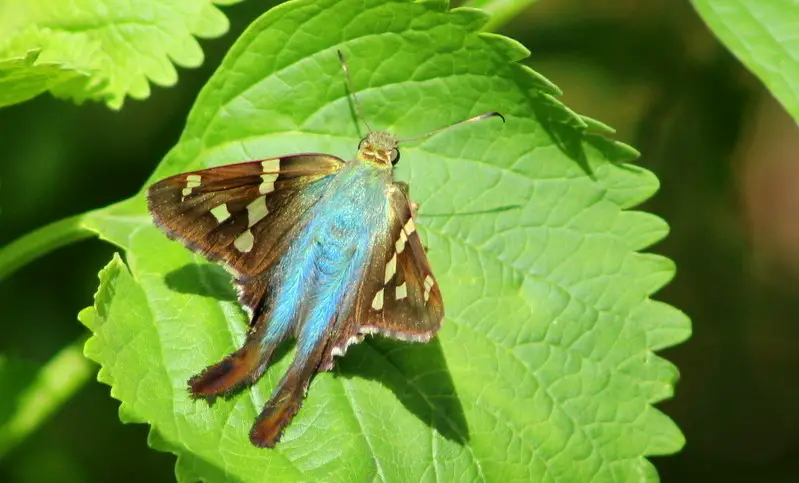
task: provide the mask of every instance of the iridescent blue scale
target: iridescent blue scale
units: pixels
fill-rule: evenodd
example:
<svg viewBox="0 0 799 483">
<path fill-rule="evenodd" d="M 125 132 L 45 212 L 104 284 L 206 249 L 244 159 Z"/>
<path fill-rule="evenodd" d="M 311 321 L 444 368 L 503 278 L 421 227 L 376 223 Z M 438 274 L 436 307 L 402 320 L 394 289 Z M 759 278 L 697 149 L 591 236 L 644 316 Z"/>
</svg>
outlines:
<svg viewBox="0 0 799 483">
<path fill-rule="evenodd" d="M 341 169 L 328 184 L 326 191 L 309 215 L 310 221 L 292 244 L 282 261 L 276 278 L 279 289 L 275 302 L 275 317 L 270 321 L 267 339 L 283 338 L 290 329 L 296 326 L 298 317 L 303 321 L 297 333 L 300 355 L 307 358 L 336 321 L 336 312 L 347 312 L 355 299 L 346 295 L 354 293 L 366 266 L 377 236 L 386 230 L 387 212 L 390 208 L 386 192 L 387 172 L 358 161 L 353 161 Z"/>
</svg>

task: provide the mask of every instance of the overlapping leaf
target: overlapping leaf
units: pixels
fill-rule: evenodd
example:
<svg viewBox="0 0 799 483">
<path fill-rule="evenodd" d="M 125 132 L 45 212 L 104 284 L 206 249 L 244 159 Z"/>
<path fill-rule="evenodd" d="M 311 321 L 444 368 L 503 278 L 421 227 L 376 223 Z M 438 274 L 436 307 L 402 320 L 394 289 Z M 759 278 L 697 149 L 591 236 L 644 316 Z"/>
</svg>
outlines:
<svg viewBox="0 0 799 483">
<path fill-rule="evenodd" d="M 177 75 L 173 63 L 186 67 L 196 67 L 202 62 L 203 53 L 194 37 L 217 37 L 227 30 L 227 18 L 213 5 L 234 1 L 192 0 L 141 0 L 134 2 L 120 2 L 112 0 L 68 0 L 54 1 L 32 0 L 0 0 L 0 106 L 21 102 L 47 91 L 79 101 L 89 99 L 105 101 L 110 107 L 119 108 L 127 94 L 140 100 L 149 96 L 149 82 L 167 86 L 176 83 Z"/>
<path fill-rule="evenodd" d="M 769 89 L 798 123 L 799 121 L 799 38 L 796 34 L 796 29 L 799 24 L 799 2 L 794 0 L 780 1 L 740 0 L 693 0 L 696 9 L 715 34 Z"/>
<path fill-rule="evenodd" d="M 373 339 L 350 350 L 334 372 L 316 377 L 305 405 L 276 450 L 257 450 L 246 441 L 249 426 L 291 357 L 283 357 L 254 388 L 211 407 L 188 398 L 186 378 L 240 345 L 247 324 L 225 272 L 168 240 L 148 222 L 142 195 L 89 217 L 89 226 L 126 250 L 127 267 L 117 258 L 103 272 L 95 305 L 80 316 L 95 334 L 85 352 L 103 366 L 100 377 L 122 403 L 123 420 L 150 423 L 152 446 L 178 454 L 179 480 L 237 481 L 334 479 L 352 481 L 372 479 L 409 481 L 502 478 L 531 481 L 644 481 L 658 478 L 645 456 L 675 452 L 684 443 L 677 427 L 651 404 L 671 396 L 677 370 L 651 351 L 677 343 L 689 335 L 688 320 L 675 309 L 647 298 L 673 275 L 673 265 L 665 258 L 637 253 L 666 234 L 666 225 L 655 216 L 627 210 L 653 194 L 658 182 L 649 172 L 628 164 L 636 152 L 583 129 L 604 130 L 601 124 L 575 115 L 551 96 L 558 91 L 540 76 L 515 62 L 528 54 L 519 44 L 502 37 L 477 33 L 486 17 L 473 9 L 446 11 L 444 3 L 371 0 L 304 0 L 283 4 L 262 17 L 242 36 L 197 100 L 182 138 L 161 164 L 152 179 L 186 170 L 295 152 L 320 151 L 351 159 L 360 140 L 335 50 L 347 53 L 356 89 L 370 124 L 408 137 L 488 110 L 504 112 L 507 124 L 491 121 L 460 127 L 405 147 L 397 177 L 411 181 L 411 196 L 421 204 L 419 224 L 444 296 L 447 314 L 440 336 L 428 345 L 416 345 Z"/>
</svg>

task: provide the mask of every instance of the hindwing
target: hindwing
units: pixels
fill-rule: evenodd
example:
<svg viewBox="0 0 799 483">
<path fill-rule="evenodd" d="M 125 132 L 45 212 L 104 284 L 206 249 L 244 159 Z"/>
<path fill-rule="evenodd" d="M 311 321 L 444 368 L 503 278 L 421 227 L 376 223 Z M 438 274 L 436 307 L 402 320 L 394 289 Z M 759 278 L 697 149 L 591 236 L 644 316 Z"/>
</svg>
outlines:
<svg viewBox="0 0 799 483">
<path fill-rule="evenodd" d="M 425 342 L 432 338 L 438 330 L 444 315 L 441 293 L 428 261 L 415 224 L 411 206 L 404 189 L 396 182 L 389 187 L 388 230 L 379 237 L 373 249 L 370 261 L 357 288 L 356 300 L 346 322 L 340 325 L 321 368 L 325 370 L 332 368 L 332 357 L 342 355 L 350 344 L 357 343 L 367 334 L 378 334 L 403 341 Z"/>
</svg>

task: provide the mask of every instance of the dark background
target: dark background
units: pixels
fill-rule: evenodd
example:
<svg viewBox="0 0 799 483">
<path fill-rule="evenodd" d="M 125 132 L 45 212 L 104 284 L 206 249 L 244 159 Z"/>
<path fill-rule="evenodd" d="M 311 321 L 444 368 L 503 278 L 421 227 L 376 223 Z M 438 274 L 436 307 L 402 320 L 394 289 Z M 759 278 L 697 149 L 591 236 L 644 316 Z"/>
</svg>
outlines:
<svg viewBox="0 0 799 483">
<path fill-rule="evenodd" d="M 675 398 L 659 406 L 682 428 L 688 442 L 681 454 L 653 459 L 664 482 L 786 482 L 799 480 L 799 352 L 794 348 L 799 337 L 799 223 L 799 130 L 789 117 L 753 76 L 715 40 L 686 0 L 550 0 L 537 3 L 500 31 L 520 41 L 534 53 L 526 62 L 561 87 L 568 107 L 616 127 L 619 138 L 643 152 L 639 163 L 655 172 L 662 182 L 662 191 L 640 208 L 661 215 L 673 228 L 669 238 L 650 249 L 673 259 L 678 265 L 678 277 L 656 297 L 684 310 L 693 320 L 694 335 L 687 343 L 660 353 L 678 366 L 682 375 Z M 178 137 L 195 96 L 241 31 L 271 4 L 252 0 L 225 9 L 233 27 L 224 38 L 202 42 L 207 58 L 201 70 L 182 70 L 175 88 L 155 88 L 146 102 L 128 100 L 119 113 L 99 105 L 76 106 L 45 96 L 0 111 L 0 245 L 49 222 L 124 199 L 135 193 Z M 121 425 L 107 386 L 91 381 L 31 436 L 0 461 L 0 482 L 60 481 L 173 481 L 174 456 L 146 448 L 147 425 Z M 92 239 L 57 251 L 23 268 L 1 285 L 2 329 L 0 352 L 41 364 L 86 332 L 76 319 L 77 312 L 92 303 L 98 273 L 115 250 L 107 244 Z"/>
</svg>

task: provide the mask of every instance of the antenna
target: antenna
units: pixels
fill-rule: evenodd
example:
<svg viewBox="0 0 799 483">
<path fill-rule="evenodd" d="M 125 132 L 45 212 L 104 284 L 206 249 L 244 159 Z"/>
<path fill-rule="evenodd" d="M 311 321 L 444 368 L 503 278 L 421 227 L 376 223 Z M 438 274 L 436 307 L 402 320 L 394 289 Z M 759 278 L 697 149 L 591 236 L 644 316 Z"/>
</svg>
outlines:
<svg viewBox="0 0 799 483">
<path fill-rule="evenodd" d="M 366 126 L 369 132 L 373 132 L 364 115 L 356 96 L 353 84 L 344 55 L 341 50 L 337 50 L 341 65 L 345 75 L 347 86 L 357 114 L 360 119 Z"/>
<path fill-rule="evenodd" d="M 437 129 L 425 134 L 409 138 L 397 140 L 397 143 L 402 143 L 420 140 L 431 136 L 445 130 L 463 124 L 475 122 L 494 117 L 499 117 L 505 123 L 505 118 L 500 112 L 489 112 L 461 121 L 457 122 L 441 128 Z"/>
</svg>

